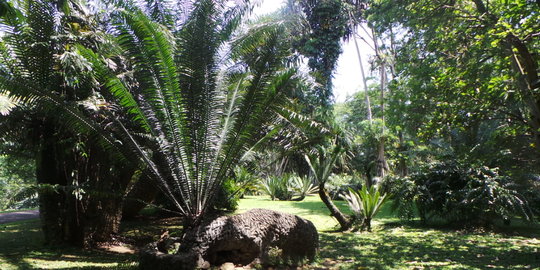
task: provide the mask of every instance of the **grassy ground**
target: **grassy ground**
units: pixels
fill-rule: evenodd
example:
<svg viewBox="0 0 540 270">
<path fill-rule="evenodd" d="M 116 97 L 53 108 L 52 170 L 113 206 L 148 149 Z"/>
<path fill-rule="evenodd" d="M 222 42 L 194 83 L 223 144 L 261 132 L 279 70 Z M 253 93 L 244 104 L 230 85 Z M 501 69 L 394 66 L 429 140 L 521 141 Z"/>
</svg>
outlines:
<svg viewBox="0 0 540 270">
<path fill-rule="evenodd" d="M 239 212 L 254 208 L 267 208 L 299 215 L 312 221 L 320 232 L 321 247 L 319 257 L 315 263 L 309 266 L 310 269 L 540 269 L 540 227 L 536 225 L 516 226 L 507 228 L 501 233 L 477 232 L 473 233 L 442 229 L 424 228 L 412 225 L 401 225 L 386 206 L 376 220 L 373 233 L 339 233 L 333 232 L 337 223 L 328 213 L 325 207 L 317 197 L 308 197 L 304 202 L 291 202 L 271 201 L 265 197 L 248 197 L 240 202 Z M 0 269 L 137 269 L 136 256 L 131 254 L 121 254 L 98 250 L 82 250 L 70 248 L 51 249 L 42 245 L 43 240 L 39 227 L 39 221 L 35 220 L 0 225 Z M 123 229 L 123 234 L 136 240 L 136 245 L 156 238 L 162 228 L 179 229 L 174 219 L 154 221 L 138 221 L 126 222 Z M 347 210 L 342 202 L 337 202 L 342 209 Z"/>
<path fill-rule="evenodd" d="M 539 225 L 515 226 L 505 228 L 499 233 L 478 232 L 474 233 L 443 229 L 424 228 L 417 226 L 399 224 L 399 219 L 395 218 L 390 211 L 389 204 L 385 205 L 374 222 L 374 231 L 370 233 L 338 233 L 332 232 L 338 224 L 336 220 L 329 216 L 324 204 L 316 197 L 308 197 L 304 202 L 270 202 L 266 197 L 250 197 L 241 201 L 239 211 L 243 211 L 253 208 L 268 208 L 299 215 L 312 221 L 320 233 L 321 248 L 319 258 L 312 268 L 351 269 L 540 269 L 540 229 Z M 344 202 L 335 202 L 342 210 L 347 211 Z"/>
<path fill-rule="evenodd" d="M 30 210 L 37 210 L 37 208 L 20 208 L 22 209 L 17 209 L 1 210 L 0 208 L 0 214 L 7 213 L 18 212 Z"/>
</svg>

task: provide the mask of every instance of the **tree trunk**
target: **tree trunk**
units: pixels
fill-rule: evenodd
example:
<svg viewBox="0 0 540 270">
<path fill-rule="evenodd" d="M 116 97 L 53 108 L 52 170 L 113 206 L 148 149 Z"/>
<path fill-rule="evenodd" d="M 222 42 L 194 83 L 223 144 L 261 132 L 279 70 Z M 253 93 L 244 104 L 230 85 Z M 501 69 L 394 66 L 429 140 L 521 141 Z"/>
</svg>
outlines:
<svg viewBox="0 0 540 270">
<path fill-rule="evenodd" d="M 367 83 L 367 80 L 365 76 L 364 68 L 361 55 L 357 41 L 355 34 L 357 34 L 356 32 L 356 28 L 353 28 L 353 39 L 355 46 L 359 63 L 360 66 L 362 79 L 366 98 L 365 96 L 367 111 L 367 117 L 370 124 L 373 122 L 372 118 L 371 101 L 370 103 L 369 91 Z"/>
<path fill-rule="evenodd" d="M 518 87 L 528 107 L 530 114 L 530 118 L 529 123 L 531 130 L 536 142 L 536 146 L 540 151 L 540 94 L 538 94 L 537 89 L 540 88 L 540 79 L 538 75 L 538 66 L 531 53 L 524 42 L 513 34 L 510 34 L 505 38 L 508 45 L 508 50 L 511 55 L 513 69 L 519 74 L 517 81 Z M 514 52 L 514 48 L 517 50 Z"/>
<path fill-rule="evenodd" d="M 386 137 L 382 136 L 379 142 L 377 152 L 377 173 L 378 177 L 382 180 L 386 175 L 386 172 L 389 170 L 387 161 L 385 157 L 385 138 Z"/>
<path fill-rule="evenodd" d="M 381 137 L 379 141 L 377 152 L 377 174 L 381 179 L 385 177 L 388 167 L 387 162 L 385 156 L 385 126 L 385 95 L 387 79 L 386 68 L 386 59 L 384 59 L 380 50 L 377 39 L 378 37 L 376 32 L 372 27 L 372 33 L 374 46 L 376 55 L 379 62 L 380 81 L 381 113 L 382 124 Z"/>
<path fill-rule="evenodd" d="M 46 126 L 43 133 L 43 140 L 36 159 L 36 175 L 38 184 L 45 184 L 51 186 L 48 188 L 42 188 L 39 192 L 39 202 L 40 216 L 42 224 L 42 228 L 45 238 L 46 243 L 54 245 L 62 243 L 64 239 L 64 230 L 62 225 L 64 218 L 62 211 L 62 206 L 64 202 L 64 193 L 60 190 L 53 190 L 54 185 L 65 185 L 65 180 L 57 170 L 55 151 L 55 144 L 51 142 L 54 137 L 52 127 Z"/>
<path fill-rule="evenodd" d="M 371 226 L 371 218 L 364 218 L 362 222 L 362 230 L 368 230 L 366 231 L 370 232 L 372 231 Z"/>
<path fill-rule="evenodd" d="M 340 229 L 341 231 L 345 231 L 350 229 L 352 224 L 351 220 L 338 209 L 329 196 L 325 188 L 324 183 L 319 185 L 319 190 L 318 192 L 321 199 L 330 211 L 332 216 L 337 220 L 340 225 Z"/>
<path fill-rule="evenodd" d="M 59 245 L 64 244 L 78 246 L 89 246 L 95 242 L 108 241 L 112 235 L 118 232 L 120 222 L 123 197 L 127 185 L 131 180 L 134 170 L 130 166 L 122 165 L 110 159 L 109 155 L 88 141 L 84 142 L 89 146 L 85 153 L 79 153 L 73 141 L 74 136 L 60 137 L 57 129 L 51 121 L 44 121 L 41 132 L 40 147 L 36 162 L 36 174 L 38 184 L 48 186 L 40 189 L 40 215 L 46 243 L 52 245 Z"/>
<path fill-rule="evenodd" d="M 159 190 L 156 186 L 145 174 L 141 174 L 132 188 L 128 192 L 124 200 L 122 212 L 122 217 L 125 219 L 133 218 L 148 204 L 153 202 L 159 192 Z"/>
<path fill-rule="evenodd" d="M 408 147 L 406 146 L 404 136 L 402 131 L 398 131 L 399 142 L 399 146 L 398 150 L 400 154 L 400 157 L 399 157 L 397 169 L 399 173 L 399 175 L 403 177 L 408 175 L 408 169 L 407 160 L 404 153 L 408 150 Z"/>
<path fill-rule="evenodd" d="M 119 166 L 108 154 L 98 147 L 92 147 L 85 168 L 88 168 L 86 172 L 87 182 L 91 186 L 92 190 L 82 197 L 86 204 L 84 210 L 85 229 L 84 238 L 85 245 L 90 245 L 94 242 L 100 242 L 109 241 L 113 235 L 118 233 L 121 219 L 124 196 L 128 185 L 133 177 L 135 170 L 130 165 Z"/>
</svg>

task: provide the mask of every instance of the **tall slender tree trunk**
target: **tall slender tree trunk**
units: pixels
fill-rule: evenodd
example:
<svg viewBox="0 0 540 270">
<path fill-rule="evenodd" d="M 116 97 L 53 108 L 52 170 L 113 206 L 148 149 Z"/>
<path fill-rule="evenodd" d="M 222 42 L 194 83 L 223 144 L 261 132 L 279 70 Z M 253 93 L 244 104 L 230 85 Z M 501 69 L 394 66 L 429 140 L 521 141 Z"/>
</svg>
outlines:
<svg viewBox="0 0 540 270">
<path fill-rule="evenodd" d="M 405 158 L 403 153 L 407 150 L 407 147 L 405 143 L 404 135 L 402 131 L 399 131 L 398 134 L 399 141 L 399 145 L 400 145 L 398 150 L 401 154 L 399 159 L 397 168 L 399 175 L 403 177 L 408 175 L 409 171 L 407 163 L 407 159 Z"/>
<path fill-rule="evenodd" d="M 364 88 L 365 96 L 367 111 L 367 117 L 370 124 L 373 122 L 372 118 L 371 101 L 370 103 L 369 91 L 366 78 L 363 64 L 361 55 L 356 37 L 357 33 L 356 32 L 356 28 L 353 28 L 353 39 L 355 46 L 360 67 L 362 80 Z"/>
<path fill-rule="evenodd" d="M 375 30 L 372 27 L 372 33 L 374 46 L 376 55 L 379 62 L 380 84 L 381 113 L 382 124 L 381 137 L 378 143 L 377 152 L 377 174 L 381 179 L 385 177 L 388 170 L 388 166 L 387 161 L 385 157 L 385 128 L 385 95 L 387 79 L 386 68 L 386 61 L 383 56 L 380 50 L 378 43 L 378 36 Z"/>
<path fill-rule="evenodd" d="M 319 185 L 319 190 L 318 192 L 321 199 L 330 211 L 332 216 L 337 220 L 340 225 L 340 230 L 343 231 L 349 230 L 351 228 L 352 222 L 348 217 L 341 212 L 333 202 L 331 199 L 324 186 L 324 183 L 320 184 Z"/>
</svg>

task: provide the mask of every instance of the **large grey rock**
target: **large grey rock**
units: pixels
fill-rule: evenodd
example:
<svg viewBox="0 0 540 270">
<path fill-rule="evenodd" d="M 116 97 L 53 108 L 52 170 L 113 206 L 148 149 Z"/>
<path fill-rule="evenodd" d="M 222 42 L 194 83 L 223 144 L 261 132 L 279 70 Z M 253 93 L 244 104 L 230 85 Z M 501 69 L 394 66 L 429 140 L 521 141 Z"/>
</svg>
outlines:
<svg viewBox="0 0 540 270">
<path fill-rule="evenodd" d="M 222 216 L 186 232 L 177 254 L 171 255 L 158 251 L 157 244 L 152 244 L 141 251 L 140 265 L 141 269 L 184 269 L 207 268 L 211 265 L 219 266 L 227 262 L 245 265 L 257 262 L 264 264 L 270 263 L 272 259 L 272 250 L 279 250 L 280 259 L 294 265 L 305 260 L 312 260 L 316 254 L 318 246 L 318 234 L 313 224 L 309 221 L 296 216 L 265 209 L 254 209 L 244 213 L 233 216 Z"/>
</svg>

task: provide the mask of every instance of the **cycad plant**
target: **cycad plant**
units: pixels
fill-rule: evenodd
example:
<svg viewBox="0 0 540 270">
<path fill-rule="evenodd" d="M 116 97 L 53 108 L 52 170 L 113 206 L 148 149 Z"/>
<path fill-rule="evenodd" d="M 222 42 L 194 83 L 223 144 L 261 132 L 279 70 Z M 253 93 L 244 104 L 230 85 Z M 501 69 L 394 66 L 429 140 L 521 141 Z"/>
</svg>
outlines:
<svg viewBox="0 0 540 270">
<path fill-rule="evenodd" d="M 302 177 L 294 173 L 288 173 L 277 176 L 270 176 L 264 179 L 260 184 L 260 189 L 265 193 L 270 196 L 272 200 L 284 200 L 301 201 L 308 195 L 314 194 L 318 191 L 318 187 L 312 183 L 311 179 L 307 177 Z"/>
<path fill-rule="evenodd" d="M 0 116 L 7 116 L 12 109 L 16 106 L 16 101 L 12 99 L 7 95 L 1 95 L 0 93 Z"/>
<path fill-rule="evenodd" d="M 233 8 L 224 1 L 202 0 L 185 9 L 190 10 L 188 18 L 165 20 L 153 17 L 149 10 L 125 3 L 111 15 L 112 23 L 109 31 L 118 43 L 118 49 L 103 56 L 84 46 L 77 46 L 77 51 L 91 66 L 94 77 L 103 87 L 104 94 L 96 99 L 96 106 L 86 106 L 92 109 L 92 119 L 87 118 L 75 107 L 64 106 L 64 111 L 70 116 L 69 121 L 94 134 L 102 142 L 142 169 L 143 173 L 156 182 L 165 196 L 173 203 L 179 214 L 184 215 L 187 226 L 196 226 L 211 208 L 212 202 L 219 188 L 246 151 L 269 131 L 265 127 L 279 117 L 289 119 L 287 93 L 293 90 L 299 78 L 295 69 L 286 68 L 289 47 L 282 43 L 283 25 L 272 25 L 266 24 L 232 37 L 247 6 L 244 2 Z M 57 97 L 26 88 L 37 101 L 55 101 Z M 114 68 L 125 65 L 127 72 L 116 75 Z M 105 118 L 105 126 L 90 120 Z M 171 9 L 164 4 L 160 7 L 167 15 Z M 17 96 L 25 91 L 13 92 Z"/>
<path fill-rule="evenodd" d="M 143 160 L 152 176 L 190 225 L 196 225 L 210 208 L 216 192 L 246 151 L 262 137 L 262 128 L 277 118 L 283 106 L 288 102 L 287 93 L 293 90 L 297 80 L 295 70 L 284 68 L 288 49 L 280 43 L 280 27 L 269 27 L 248 31 L 231 42 L 232 32 L 238 22 L 238 7 L 232 9 L 223 3 L 208 0 L 196 3 L 191 15 L 183 25 L 171 31 L 152 20 L 140 11 L 118 13 L 115 26 L 121 45 L 132 61 L 139 86 L 128 90 L 124 84 L 114 84 L 115 78 L 107 83 L 110 89 L 128 110 L 140 129 L 151 135 L 152 141 L 148 144 L 148 136 L 139 136 L 118 122 L 125 132 L 121 133 L 124 142 L 128 142 L 132 151 Z M 225 67 L 217 60 L 224 59 L 236 64 L 229 68 Z M 100 60 L 97 56 L 88 54 L 94 64 L 99 66 Z M 232 54 L 223 53 L 228 48 L 232 48 Z"/>
<path fill-rule="evenodd" d="M 261 183 L 261 189 L 263 192 L 271 197 L 271 200 L 291 200 L 294 194 L 289 179 L 288 175 L 284 175 L 280 176 L 270 176 L 264 179 Z"/>
<path fill-rule="evenodd" d="M 347 201 L 350 208 L 354 213 L 356 218 L 360 221 L 360 229 L 363 230 L 371 231 L 371 223 L 372 219 L 376 216 L 387 199 L 387 194 L 381 194 L 377 186 L 372 186 L 368 188 L 367 185 L 363 185 L 360 190 L 355 190 L 349 187 L 348 193 L 342 194 L 343 198 Z"/>
<path fill-rule="evenodd" d="M 298 197 L 293 200 L 298 201 L 302 201 L 305 197 L 309 195 L 316 194 L 318 191 L 318 186 L 314 184 L 312 180 L 308 177 L 303 177 L 295 174 L 290 176 L 289 180 L 292 184 L 294 193 L 294 195 Z"/>
<path fill-rule="evenodd" d="M 20 106 L 11 110 L 10 114 L 1 120 L 0 137 L 8 144 L 20 146 L 22 152 L 28 152 L 36 162 L 36 175 L 38 186 L 53 186 L 57 189 L 39 188 L 41 217 L 46 241 L 52 244 L 56 243 L 82 245 L 92 242 L 105 240 L 118 230 L 120 219 L 117 210 L 121 208 L 122 194 L 136 169 L 116 158 L 99 146 L 97 141 L 91 138 L 88 131 L 95 130 L 104 119 L 100 117 L 89 118 L 79 108 L 79 103 L 98 95 L 100 86 L 94 77 L 91 64 L 79 53 L 79 47 L 95 50 L 110 44 L 99 24 L 88 12 L 83 1 L 74 0 L 64 1 L 23 0 L 18 1 L 1 1 L 0 24 L 0 94 L 7 95 Z M 84 188 L 87 196 L 79 197 L 71 191 Z"/>
</svg>

